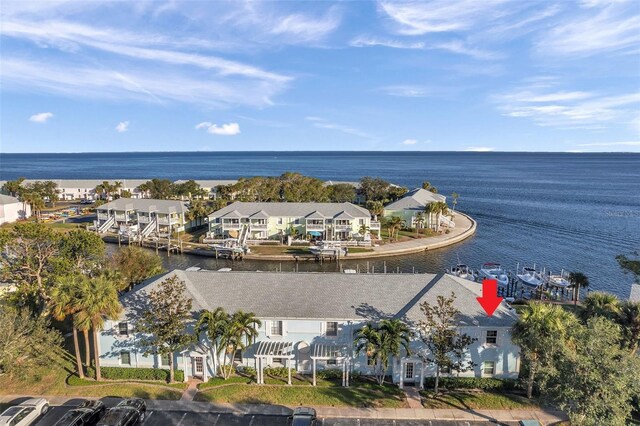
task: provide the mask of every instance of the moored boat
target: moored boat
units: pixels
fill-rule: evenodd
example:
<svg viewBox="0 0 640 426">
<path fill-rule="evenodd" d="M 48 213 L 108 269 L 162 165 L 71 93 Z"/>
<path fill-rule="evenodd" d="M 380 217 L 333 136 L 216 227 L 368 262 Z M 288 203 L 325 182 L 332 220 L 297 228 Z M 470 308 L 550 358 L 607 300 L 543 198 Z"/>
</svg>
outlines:
<svg viewBox="0 0 640 426">
<path fill-rule="evenodd" d="M 543 284 L 543 280 L 541 274 L 536 271 L 535 267 L 523 267 L 522 271 L 516 274 L 520 282 L 527 287 L 536 288 Z"/>
<path fill-rule="evenodd" d="M 550 274 L 548 277 L 548 284 L 551 286 L 562 288 L 566 288 L 571 286 L 571 284 L 565 274 L 563 270 L 559 275 L 557 274 Z"/>
<path fill-rule="evenodd" d="M 472 269 L 468 265 L 462 264 L 457 264 L 446 271 L 452 275 L 454 275 L 461 278 L 470 280 L 474 281 L 476 277 Z"/>
<path fill-rule="evenodd" d="M 479 278 L 484 279 L 495 279 L 499 286 L 503 286 L 506 287 L 509 283 L 509 278 L 506 272 L 499 263 L 489 262 L 482 265 L 479 272 Z"/>
</svg>

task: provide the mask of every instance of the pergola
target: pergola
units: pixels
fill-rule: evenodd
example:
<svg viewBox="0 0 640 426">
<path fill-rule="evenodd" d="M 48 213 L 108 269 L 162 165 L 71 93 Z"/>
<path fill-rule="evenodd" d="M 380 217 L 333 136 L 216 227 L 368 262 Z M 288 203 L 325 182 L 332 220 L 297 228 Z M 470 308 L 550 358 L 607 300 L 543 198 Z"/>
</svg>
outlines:
<svg viewBox="0 0 640 426">
<path fill-rule="evenodd" d="M 413 363 L 415 369 L 419 364 L 419 368 L 417 368 L 419 375 L 418 381 L 420 389 L 424 389 L 424 375 L 425 363 L 423 359 L 418 357 L 406 357 L 400 359 L 400 366 L 399 387 L 401 390 L 404 386 L 405 378 L 404 376 L 407 363 Z"/>
<path fill-rule="evenodd" d="M 254 356 L 256 360 L 257 382 L 259 384 L 264 384 L 264 369 L 267 357 L 272 357 L 285 358 L 288 370 L 288 384 L 291 385 L 291 363 L 294 356 L 293 353 L 293 346 L 292 342 L 276 341 L 261 341 L 259 344 Z"/>
<path fill-rule="evenodd" d="M 332 343 L 317 343 L 313 345 L 311 358 L 313 366 L 313 386 L 316 386 L 316 382 L 317 360 L 332 360 L 341 361 L 342 365 L 342 386 L 349 387 L 350 358 L 347 349 L 345 346 Z"/>
</svg>

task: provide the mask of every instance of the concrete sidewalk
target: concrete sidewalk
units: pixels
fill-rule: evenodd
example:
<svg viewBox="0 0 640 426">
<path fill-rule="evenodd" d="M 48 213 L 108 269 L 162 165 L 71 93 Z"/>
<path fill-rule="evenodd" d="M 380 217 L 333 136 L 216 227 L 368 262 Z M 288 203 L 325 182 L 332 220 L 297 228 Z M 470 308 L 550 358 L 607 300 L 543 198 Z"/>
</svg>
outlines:
<svg viewBox="0 0 640 426">
<path fill-rule="evenodd" d="M 315 407 L 319 417 L 330 418 L 390 419 L 443 420 L 476 421 L 511 422 L 526 419 L 535 419 L 544 425 L 551 425 L 568 419 L 562 412 L 542 409 L 532 410 L 471 410 L 449 409 L 399 408 L 365 408 L 343 407 Z M 197 413 L 221 413 L 286 416 L 292 412 L 292 408 L 280 405 L 250 404 L 231 404 L 185 401 L 146 400 L 148 411 L 185 411 Z M 71 400 L 95 398 L 77 397 L 45 396 L 52 406 L 64 405 Z M 0 403 L 5 403 L 28 397 L 20 395 L 0 395 Z M 108 405 L 114 405 L 119 399 L 113 398 L 107 399 L 113 399 L 113 404 L 106 401 Z"/>
</svg>

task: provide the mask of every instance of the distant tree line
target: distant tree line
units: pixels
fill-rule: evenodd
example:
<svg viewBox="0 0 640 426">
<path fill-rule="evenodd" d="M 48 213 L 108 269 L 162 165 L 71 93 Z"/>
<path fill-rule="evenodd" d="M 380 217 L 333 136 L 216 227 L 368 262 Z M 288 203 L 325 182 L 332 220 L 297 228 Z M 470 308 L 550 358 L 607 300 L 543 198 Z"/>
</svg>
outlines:
<svg viewBox="0 0 640 426">
<path fill-rule="evenodd" d="M 43 181 L 37 181 L 29 183 L 25 183 L 25 178 L 21 177 L 15 180 L 7 181 L 2 187 L 2 191 L 12 196 L 17 197 L 24 203 L 29 205 L 34 214 L 39 217 L 41 212 L 46 206 L 47 202 L 54 207 L 59 198 L 57 184 L 51 180 Z"/>
</svg>

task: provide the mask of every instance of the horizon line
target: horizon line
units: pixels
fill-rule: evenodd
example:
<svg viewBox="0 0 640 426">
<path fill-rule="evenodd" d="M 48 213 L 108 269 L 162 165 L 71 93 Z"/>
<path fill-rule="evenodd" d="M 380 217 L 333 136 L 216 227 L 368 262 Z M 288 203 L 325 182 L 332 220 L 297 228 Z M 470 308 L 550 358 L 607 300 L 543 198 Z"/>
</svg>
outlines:
<svg viewBox="0 0 640 426">
<path fill-rule="evenodd" d="M 0 151 L 0 155 L 36 155 L 51 154 L 55 155 L 70 154 L 74 155 L 85 154 L 152 154 L 175 153 L 361 153 L 448 153 L 464 153 L 477 154 L 510 153 L 560 154 L 640 154 L 640 151 L 577 151 L 573 150 L 569 151 L 538 151 L 478 150 L 376 150 L 369 150 L 365 151 L 359 150 L 225 150 L 221 151 L 209 150 L 169 150 L 165 151 L 73 151 L 43 152 L 4 152 Z"/>
</svg>

